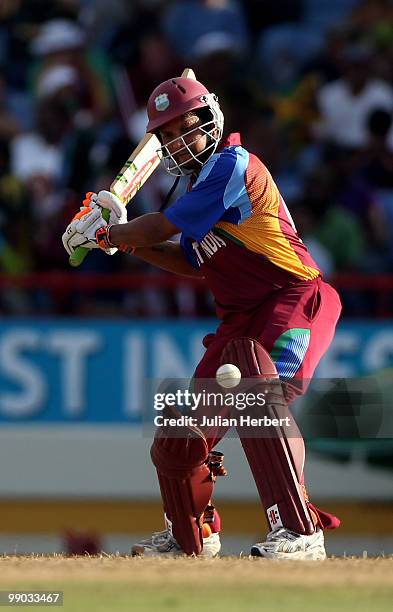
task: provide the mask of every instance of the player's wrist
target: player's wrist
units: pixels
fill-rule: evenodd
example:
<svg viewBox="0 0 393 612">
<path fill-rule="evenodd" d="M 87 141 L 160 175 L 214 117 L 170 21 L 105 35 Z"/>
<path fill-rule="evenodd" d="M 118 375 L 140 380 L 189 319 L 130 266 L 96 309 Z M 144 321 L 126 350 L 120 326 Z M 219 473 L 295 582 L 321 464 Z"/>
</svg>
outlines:
<svg viewBox="0 0 393 612">
<path fill-rule="evenodd" d="M 119 248 L 111 241 L 111 233 L 112 225 L 106 225 L 99 228 L 96 232 L 95 237 L 98 245 L 101 249 L 106 251 L 108 249 L 115 248 Z"/>
<path fill-rule="evenodd" d="M 110 233 L 109 238 L 112 243 L 117 247 L 119 251 L 130 254 L 130 255 L 134 254 L 136 247 L 131 246 L 130 244 L 124 241 L 124 233 L 119 225 L 115 224 L 110 226 Z"/>
<path fill-rule="evenodd" d="M 117 226 L 110 225 L 99 228 L 96 233 L 96 240 L 98 245 L 101 249 L 106 251 L 107 249 L 116 248 L 120 251 L 131 255 L 134 254 L 136 248 L 126 244 L 115 244 L 112 240 L 112 229 Z"/>
</svg>

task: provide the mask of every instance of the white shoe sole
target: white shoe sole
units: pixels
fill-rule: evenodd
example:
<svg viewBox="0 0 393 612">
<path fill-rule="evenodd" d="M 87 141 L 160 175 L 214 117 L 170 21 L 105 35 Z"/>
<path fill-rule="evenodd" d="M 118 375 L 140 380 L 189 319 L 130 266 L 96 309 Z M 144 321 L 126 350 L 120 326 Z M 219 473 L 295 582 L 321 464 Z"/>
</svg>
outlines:
<svg viewBox="0 0 393 612">
<path fill-rule="evenodd" d="M 280 560 L 288 560 L 321 561 L 325 560 L 327 556 L 325 549 L 321 547 L 315 548 L 311 550 L 305 551 L 298 551 L 290 553 L 281 552 L 271 553 L 267 551 L 262 551 L 258 546 L 252 546 L 251 551 L 251 556 L 254 557 L 265 558 L 273 560 L 275 559 Z"/>
</svg>

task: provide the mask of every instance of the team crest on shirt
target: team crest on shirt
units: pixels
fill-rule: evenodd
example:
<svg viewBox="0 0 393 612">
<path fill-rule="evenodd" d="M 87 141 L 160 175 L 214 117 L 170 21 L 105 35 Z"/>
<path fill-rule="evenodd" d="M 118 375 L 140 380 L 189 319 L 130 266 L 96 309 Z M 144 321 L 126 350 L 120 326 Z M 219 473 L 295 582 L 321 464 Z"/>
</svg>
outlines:
<svg viewBox="0 0 393 612">
<path fill-rule="evenodd" d="M 170 103 L 169 100 L 168 95 L 167 93 L 163 93 L 156 97 L 154 101 L 155 102 L 155 106 L 157 111 L 164 111 L 168 108 Z"/>
</svg>

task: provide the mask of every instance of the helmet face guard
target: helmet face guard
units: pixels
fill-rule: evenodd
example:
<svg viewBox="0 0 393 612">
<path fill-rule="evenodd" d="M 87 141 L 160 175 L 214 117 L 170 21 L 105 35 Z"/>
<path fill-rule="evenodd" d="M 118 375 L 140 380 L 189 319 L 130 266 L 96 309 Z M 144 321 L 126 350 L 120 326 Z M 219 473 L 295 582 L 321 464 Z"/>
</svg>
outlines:
<svg viewBox="0 0 393 612">
<path fill-rule="evenodd" d="M 186 132 L 181 136 L 169 141 L 158 150 L 158 154 L 162 161 L 165 169 L 170 174 L 176 176 L 191 174 L 195 171 L 195 168 L 187 168 L 188 164 L 193 160 L 202 167 L 215 151 L 219 142 L 220 138 L 216 136 L 217 131 L 213 121 L 209 121 Z M 206 135 L 208 138 L 208 144 L 200 153 L 194 154 L 191 147 Z M 189 156 L 186 160 L 180 163 L 176 162 L 176 157 L 188 151 Z M 175 154 L 170 154 L 170 146 L 176 143 L 180 145 Z M 195 138 L 187 143 L 185 139 L 195 134 Z"/>
<path fill-rule="evenodd" d="M 178 118 L 185 114 L 194 111 L 198 115 L 198 109 L 207 108 L 211 114 L 211 119 L 191 129 L 180 136 L 167 143 L 158 149 L 158 153 L 162 160 L 165 170 L 170 174 L 177 176 L 192 174 L 198 166 L 202 167 L 215 152 L 223 133 L 224 118 L 215 94 L 209 92 L 202 84 L 195 80 L 181 77 L 166 81 L 157 87 L 150 96 L 147 108 L 149 120 L 147 132 L 158 133 L 161 127 L 173 120 Z M 197 141 L 204 136 L 208 137 L 206 147 L 198 154 L 193 153 L 192 148 Z M 180 163 L 176 159 L 181 154 L 186 152 L 190 155 Z M 171 153 L 170 146 L 176 144 L 176 151 Z M 191 161 L 196 162 L 192 168 L 187 168 Z"/>
<path fill-rule="evenodd" d="M 180 136 L 162 145 L 158 151 L 159 156 L 166 171 L 173 176 L 180 176 L 192 174 L 199 165 L 200 169 L 215 152 L 222 136 L 222 122 L 221 128 L 212 111 L 212 119 L 196 126 L 192 128 Z M 192 149 L 194 144 L 206 136 L 207 143 L 203 150 L 198 153 L 194 153 Z M 187 152 L 189 157 L 181 162 L 177 161 L 178 157 Z M 192 167 L 188 167 L 191 161 L 197 162 Z M 171 153 L 171 148 L 175 145 L 175 152 Z"/>
</svg>

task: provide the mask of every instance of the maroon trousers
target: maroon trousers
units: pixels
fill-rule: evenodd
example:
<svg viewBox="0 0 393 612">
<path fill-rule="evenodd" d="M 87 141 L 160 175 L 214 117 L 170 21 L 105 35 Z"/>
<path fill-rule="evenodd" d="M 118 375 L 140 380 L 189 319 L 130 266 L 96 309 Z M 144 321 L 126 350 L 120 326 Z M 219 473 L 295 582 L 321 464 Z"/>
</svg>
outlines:
<svg viewBox="0 0 393 612">
<path fill-rule="evenodd" d="M 285 381 L 286 400 L 290 403 L 305 392 L 321 358 L 331 343 L 341 311 L 341 305 L 338 293 L 328 284 L 319 278 L 295 286 L 279 290 L 254 310 L 232 314 L 223 320 L 215 334 L 210 334 L 203 339 L 207 349 L 195 372 L 195 378 L 207 379 L 215 377 L 215 373 L 221 362 L 221 355 L 229 340 L 242 337 L 254 338 L 270 353 L 280 375 Z M 335 528 L 340 524 L 337 518 L 316 508 L 310 503 L 310 509 L 316 513 L 316 521 L 323 528 Z M 205 431 L 209 450 L 215 447 L 226 432 L 224 428 Z M 298 445 L 302 447 L 304 454 L 304 442 L 299 433 Z M 304 475 L 300 473 L 299 482 L 304 485 Z M 263 487 L 263 483 L 256 482 L 257 488 Z"/>
<path fill-rule="evenodd" d="M 334 289 L 320 279 L 278 290 L 255 308 L 226 316 L 215 334 L 208 335 L 204 340 L 207 351 L 195 371 L 195 390 L 204 386 L 203 379 L 215 379 L 216 371 L 226 357 L 223 353 L 225 347 L 232 363 L 241 362 L 250 358 L 252 363 L 257 362 L 257 368 L 249 371 L 250 375 L 265 376 L 265 369 L 271 367 L 285 382 L 286 399 L 278 397 L 284 408 L 298 395 L 304 393 L 320 359 L 330 345 L 341 309 L 339 298 Z M 213 482 L 208 465 L 208 455 L 228 429 L 224 427 L 204 430 L 187 430 L 181 438 L 168 438 L 164 432 L 157 432 L 151 451 L 152 460 L 157 469 L 167 520 L 180 547 L 188 554 L 200 554 L 203 547 L 202 525 L 206 508 L 211 508 L 210 499 L 213 489 Z M 304 443 L 300 433 L 292 438 L 264 438 L 263 432 L 247 440 L 238 431 L 268 519 L 273 529 L 275 523 L 268 517 L 282 517 L 284 526 L 298 533 L 311 533 L 316 523 L 325 529 L 339 526 L 339 520 L 309 504 L 303 484 Z M 220 531 L 220 517 L 217 512 L 210 524 L 213 531 Z M 303 519 L 298 513 L 303 510 Z"/>
<path fill-rule="evenodd" d="M 240 337 L 249 337 L 255 339 L 271 354 L 278 339 L 292 330 L 304 330 L 304 335 L 309 337 L 307 348 L 292 378 L 295 382 L 289 402 L 305 392 L 317 366 L 321 358 L 328 348 L 333 338 L 337 322 L 341 312 L 341 304 L 337 293 L 330 285 L 318 278 L 292 287 L 279 290 L 265 302 L 253 310 L 232 314 L 223 320 L 215 334 L 210 334 L 204 338 L 204 344 L 207 349 L 195 372 L 195 378 L 214 378 L 220 363 L 221 354 L 229 340 Z M 285 372 L 285 360 L 290 362 L 294 352 L 289 346 L 280 366 L 272 356 L 281 377 L 280 367 Z"/>
</svg>

